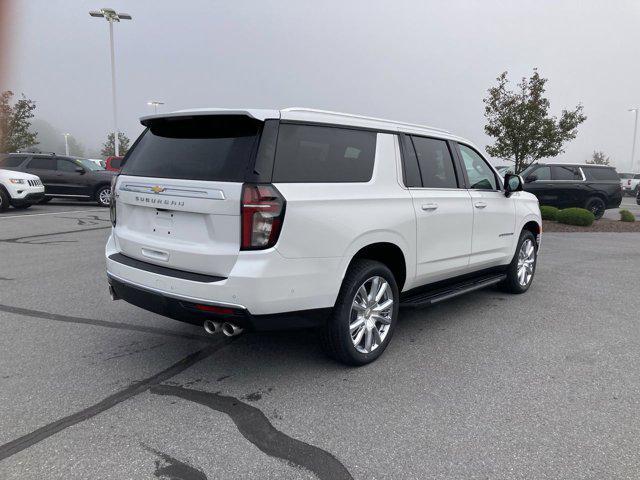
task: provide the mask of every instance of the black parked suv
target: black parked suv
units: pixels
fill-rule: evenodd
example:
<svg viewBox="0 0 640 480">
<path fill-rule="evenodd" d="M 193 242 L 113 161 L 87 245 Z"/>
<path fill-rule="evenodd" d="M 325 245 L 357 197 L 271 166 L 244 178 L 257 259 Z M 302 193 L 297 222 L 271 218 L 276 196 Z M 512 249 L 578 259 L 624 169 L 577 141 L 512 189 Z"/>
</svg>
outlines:
<svg viewBox="0 0 640 480">
<path fill-rule="evenodd" d="M 557 164 L 549 164 L 537 163 L 528 167 L 522 174 L 525 182 L 524 190 L 532 193 L 537 196 L 540 205 L 554 206 L 558 208 L 578 207 L 590 210 L 598 220 L 602 217 L 606 209 L 617 208 L 622 200 L 622 191 L 618 174 L 614 167 L 597 165 Z"/>
<path fill-rule="evenodd" d="M 117 172 L 111 172 L 88 160 L 74 157 L 60 156 L 53 154 L 19 153 L 11 153 L 0 158 L 0 168 L 21 171 L 37 175 L 45 186 L 45 197 L 44 202 L 48 201 L 55 197 L 97 201 L 100 206 L 109 206 L 110 198 L 110 181 Z"/>
</svg>

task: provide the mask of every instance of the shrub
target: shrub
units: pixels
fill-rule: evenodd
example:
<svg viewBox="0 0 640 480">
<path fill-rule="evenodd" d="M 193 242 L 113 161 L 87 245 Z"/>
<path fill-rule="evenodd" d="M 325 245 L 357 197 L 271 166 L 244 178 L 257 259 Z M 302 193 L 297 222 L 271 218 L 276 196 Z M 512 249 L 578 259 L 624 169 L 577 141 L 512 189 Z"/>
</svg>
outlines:
<svg viewBox="0 0 640 480">
<path fill-rule="evenodd" d="M 623 222 L 633 222 L 635 221 L 635 217 L 632 212 L 631 212 L 627 209 L 623 209 L 619 211 L 620 215 L 620 220 Z"/>
<path fill-rule="evenodd" d="M 560 210 L 558 208 L 550 206 L 542 206 L 540 207 L 541 215 L 543 220 L 550 220 L 554 221 L 557 220 L 557 216 Z"/>
<path fill-rule="evenodd" d="M 572 225 L 583 226 L 590 226 L 595 220 L 593 213 L 585 209 L 579 208 L 568 208 L 559 211 L 557 215 L 557 221 L 561 223 Z"/>
</svg>

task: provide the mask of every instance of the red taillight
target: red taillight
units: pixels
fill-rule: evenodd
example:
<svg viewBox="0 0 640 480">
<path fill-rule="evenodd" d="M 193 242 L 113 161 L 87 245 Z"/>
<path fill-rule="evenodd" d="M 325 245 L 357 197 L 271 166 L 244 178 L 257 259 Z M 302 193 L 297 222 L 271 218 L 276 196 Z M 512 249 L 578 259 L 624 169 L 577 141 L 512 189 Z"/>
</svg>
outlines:
<svg viewBox="0 0 640 480">
<path fill-rule="evenodd" d="M 241 250 L 248 250 L 264 249 L 272 247 L 277 242 L 284 217 L 285 205 L 285 200 L 273 185 L 265 184 L 244 184 L 242 193 L 241 214 Z"/>
</svg>

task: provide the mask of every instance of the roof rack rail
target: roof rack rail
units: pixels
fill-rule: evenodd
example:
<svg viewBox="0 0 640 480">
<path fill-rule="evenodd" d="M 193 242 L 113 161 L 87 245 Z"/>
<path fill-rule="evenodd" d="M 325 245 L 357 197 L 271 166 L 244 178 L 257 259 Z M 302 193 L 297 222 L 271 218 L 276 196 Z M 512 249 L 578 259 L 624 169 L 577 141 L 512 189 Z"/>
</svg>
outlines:
<svg viewBox="0 0 640 480">
<path fill-rule="evenodd" d="M 445 129 L 438 128 L 425 125 L 416 124 L 385 119 L 360 115 L 325 110 L 300 107 L 290 107 L 282 109 L 282 111 L 293 112 L 308 112 L 326 114 L 350 118 L 359 119 L 389 123 L 401 126 L 406 126 L 427 129 L 444 133 L 450 134 L 451 132 Z"/>
</svg>

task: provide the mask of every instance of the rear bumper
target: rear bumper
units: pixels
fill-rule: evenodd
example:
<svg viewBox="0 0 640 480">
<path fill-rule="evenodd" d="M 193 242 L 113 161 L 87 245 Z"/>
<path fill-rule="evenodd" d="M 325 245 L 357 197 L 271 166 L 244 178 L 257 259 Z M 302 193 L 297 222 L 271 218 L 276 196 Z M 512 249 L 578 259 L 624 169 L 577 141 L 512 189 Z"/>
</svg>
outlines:
<svg viewBox="0 0 640 480">
<path fill-rule="evenodd" d="M 113 278 L 136 288 L 154 292 L 162 296 L 190 302 L 243 309 L 254 315 L 268 315 L 321 309 L 333 307 L 342 281 L 340 258 L 313 258 L 295 259 L 285 258 L 275 249 L 241 252 L 226 278 L 201 279 L 188 275 L 178 275 L 175 270 L 166 268 L 136 268 L 135 263 L 117 261 L 119 250 L 112 234 L 107 242 L 106 251 L 107 273 Z"/>
<path fill-rule="evenodd" d="M 330 313 L 331 309 L 327 308 L 267 315 L 253 315 L 245 308 L 241 306 L 230 308 L 233 312 L 225 315 L 199 311 L 196 307 L 197 303 L 190 299 L 181 299 L 177 296 L 171 296 L 146 288 L 131 284 L 116 278 L 112 275 L 108 275 L 109 283 L 117 299 L 122 299 L 133 305 L 169 318 L 201 326 L 206 319 L 224 322 L 231 322 L 245 329 L 255 331 L 283 330 L 292 329 L 311 328 L 321 326 Z"/>
</svg>

